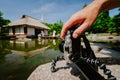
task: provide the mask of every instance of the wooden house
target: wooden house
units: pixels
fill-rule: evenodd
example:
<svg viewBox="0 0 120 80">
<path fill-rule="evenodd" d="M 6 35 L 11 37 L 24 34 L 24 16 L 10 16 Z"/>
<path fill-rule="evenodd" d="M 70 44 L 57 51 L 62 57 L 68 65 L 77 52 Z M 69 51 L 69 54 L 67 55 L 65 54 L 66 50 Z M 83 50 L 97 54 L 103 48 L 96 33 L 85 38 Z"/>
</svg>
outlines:
<svg viewBox="0 0 120 80">
<path fill-rule="evenodd" d="M 36 19 L 32 17 L 25 15 L 23 15 L 22 18 L 21 18 L 16 21 L 10 23 L 5 27 L 8 28 L 9 28 L 9 36 L 37 36 L 42 32 L 44 32 L 44 35 L 48 35 L 48 31 L 50 28 L 40 22 Z"/>
</svg>

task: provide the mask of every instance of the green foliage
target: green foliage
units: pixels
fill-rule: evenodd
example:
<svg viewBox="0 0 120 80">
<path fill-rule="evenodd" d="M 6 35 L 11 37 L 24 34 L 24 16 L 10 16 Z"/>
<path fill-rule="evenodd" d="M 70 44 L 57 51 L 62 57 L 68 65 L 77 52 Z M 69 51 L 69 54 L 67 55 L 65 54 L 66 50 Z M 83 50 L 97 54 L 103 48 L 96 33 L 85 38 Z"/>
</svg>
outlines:
<svg viewBox="0 0 120 80">
<path fill-rule="evenodd" d="M 116 15 L 112 18 L 109 16 L 109 12 L 107 11 L 105 12 L 101 12 L 98 17 L 96 21 L 94 23 L 90 28 L 89 30 L 88 28 L 88 32 L 91 33 L 116 33 L 120 34 L 120 13 Z M 119 10 L 120 12 L 120 9 Z"/>
<path fill-rule="evenodd" d="M 3 28 L 4 25 L 6 25 L 11 22 L 10 20 L 6 19 L 5 19 L 1 16 L 3 16 L 3 14 L 0 10 L 0 29 L 1 27 L 2 31 L 0 31 L 1 34 L 6 33 L 8 33 L 8 29 Z"/>
<path fill-rule="evenodd" d="M 45 23 L 43 24 L 47 25 L 50 29 L 48 33 L 51 35 L 52 35 L 52 34 L 55 29 L 56 33 L 56 34 L 60 34 L 63 24 L 62 21 L 60 21 L 53 24 Z"/>
<path fill-rule="evenodd" d="M 107 32 L 108 29 L 110 25 L 108 25 L 110 21 L 109 12 L 107 11 L 105 12 L 101 12 L 98 17 L 96 21 L 95 22 L 88 31 L 88 32 L 97 33 L 102 33 Z"/>
<path fill-rule="evenodd" d="M 116 31 L 119 35 L 120 33 L 120 12 L 119 14 L 114 16 L 113 18 L 114 26 L 113 26 L 115 29 L 115 33 Z"/>
<path fill-rule="evenodd" d="M 112 18 L 109 20 L 108 29 L 109 30 L 105 31 L 111 34 L 116 32 L 116 28 L 114 27 L 115 23 L 113 22 L 113 18 Z"/>
<path fill-rule="evenodd" d="M 3 24 L 2 12 L 0 10 L 0 28 Z"/>
</svg>

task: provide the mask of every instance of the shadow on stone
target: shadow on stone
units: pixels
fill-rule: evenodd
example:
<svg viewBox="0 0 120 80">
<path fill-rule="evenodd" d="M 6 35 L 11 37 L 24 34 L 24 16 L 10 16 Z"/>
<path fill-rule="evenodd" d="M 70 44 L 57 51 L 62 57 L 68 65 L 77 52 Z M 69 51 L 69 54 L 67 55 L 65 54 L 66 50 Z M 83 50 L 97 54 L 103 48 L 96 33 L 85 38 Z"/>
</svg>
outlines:
<svg viewBox="0 0 120 80">
<path fill-rule="evenodd" d="M 101 62 L 106 64 L 109 65 L 116 65 L 114 64 L 120 65 L 120 59 L 118 59 L 111 57 L 98 57 L 98 58 Z"/>
</svg>

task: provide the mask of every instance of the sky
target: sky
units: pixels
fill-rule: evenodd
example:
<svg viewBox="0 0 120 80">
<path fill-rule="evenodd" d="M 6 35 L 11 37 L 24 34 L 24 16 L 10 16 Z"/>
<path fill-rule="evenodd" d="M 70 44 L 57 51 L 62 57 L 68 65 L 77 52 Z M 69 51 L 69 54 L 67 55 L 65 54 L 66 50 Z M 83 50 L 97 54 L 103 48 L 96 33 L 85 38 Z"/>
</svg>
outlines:
<svg viewBox="0 0 120 80">
<path fill-rule="evenodd" d="M 61 20 L 62 22 L 66 22 L 72 14 L 73 14 L 77 11 L 82 9 L 85 4 L 88 4 L 92 2 L 92 0 L 0 0 L 0 10 L 3 14 L 3 18 L 6 19 L 10 19 L 8 20 L 14 21 L 22 17 L 22 15 L 27 15 L 35 18 L 39 20 L 39 21 L 43 21 L 49 23 L 54 23 Z M 114 15 L 118 14 L 118 8 L 116 9 L 110 10 L 110 16 L 114 16 Z"/>
</svg>

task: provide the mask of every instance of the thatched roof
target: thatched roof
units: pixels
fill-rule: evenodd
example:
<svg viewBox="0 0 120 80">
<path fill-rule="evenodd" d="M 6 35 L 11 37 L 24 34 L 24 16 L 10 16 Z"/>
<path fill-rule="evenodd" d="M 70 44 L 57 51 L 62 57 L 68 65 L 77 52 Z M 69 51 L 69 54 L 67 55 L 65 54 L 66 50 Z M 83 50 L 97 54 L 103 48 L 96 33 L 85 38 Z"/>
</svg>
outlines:
<svg viewBox="0 0 120 80">
<path fill-rule="evenodd" d="M 50 29 L 50 28 L 40 22 L 36 19 L 26 15 L 23 15 L 22 18 L 21 18 L 16 21 L 12 22 L 7 25 L 9 27 L 15 26 L 24 25 L 32 26 L 36 28 L 46 29 Z"/>
</svg>

